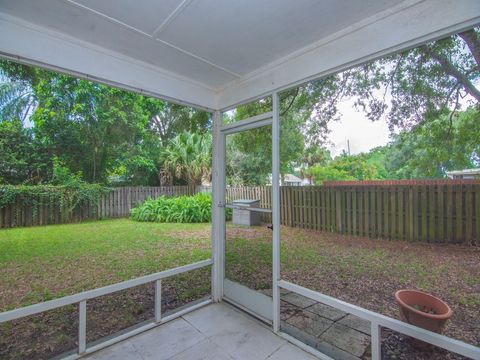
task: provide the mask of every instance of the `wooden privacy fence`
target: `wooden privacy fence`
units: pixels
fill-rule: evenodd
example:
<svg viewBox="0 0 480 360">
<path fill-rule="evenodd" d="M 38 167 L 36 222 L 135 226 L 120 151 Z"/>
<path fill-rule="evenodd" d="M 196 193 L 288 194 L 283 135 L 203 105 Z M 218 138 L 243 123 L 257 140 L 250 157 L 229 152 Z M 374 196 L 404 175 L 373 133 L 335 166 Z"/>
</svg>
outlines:
<svg viewBox="0 0 480 360">
<path fill-rule="evenodd" d="M 467 245 L 480 245 L 480 181 L 442 181 L 427 186 L 428 182 L 405 182 L 393 182 L 388 185 L 363 185 L 357 184 L 324 186 L 280 187 L 281 224 L 296 227 L 376 238 L 381 238 L 438 243 L 459 243 Z M 243 198 L 250 199 L 260 199 L 262 208 L 271 208 L 271 187 L 243 187 L 227 189 L 227 201 Z M 265 221 L 270 221 L 270 217 L 264 217 Z"/>
<path fill-rule="evenodd" d="M 280 187 L 281 213 L 281 224 L 288 226 L 340 233 L 341 234 L 427 242 L 472 244 L 480 246 L 480 180 L 468 181 L 395 181 L 387 183 L 331 183 L 327 186 Z M 39 201 L 39 206 L 34 209 L 29 205 L 25 205 L 20 198 L 13 204 L 0 209 L 0 227 L 28 226 L 75 222 L 90 219 L 127 217 L 133 207 L 150 197 L 192 195 L 200 191 L 211 191 L 208 187 L 171 186 L 173 187 L 132 187 L 116 188 L 103 196 L 98 204 L 83 204 L 67 214 L 61 212 L 60 204 Z M 229 187 L 226 192 L 228 202 L 238 199 L 260 199 L 262 208 L 271 208 L 271 187 L 267 186 L 258 187 Z M 263 221 L 271 221 L 271 214 L 263 214 Z"/>
<path fill-rule="evenodd" d="M 188 186 L 167 186 L 163 187 L 129 187 L 115 188 L 102 196 L 98 204 L 85 203 L 81 204 L 70 211 L 62 210 L 61 205 L 55 202 L 52 203 L 51 199 L 39 197 L 37 199 L 38 206 L 33 206 L 19 198 L 12 204 L 0 209 L 0 228 L 68 223 L 77 222 L 90 219 L 112 218 L 125 217 L 129 216 L 131 209 L 148 198 L 156 198 L 163 195 L 169 196 L 192 195 L 199 190 L 194 187 Z"/>
</svg>

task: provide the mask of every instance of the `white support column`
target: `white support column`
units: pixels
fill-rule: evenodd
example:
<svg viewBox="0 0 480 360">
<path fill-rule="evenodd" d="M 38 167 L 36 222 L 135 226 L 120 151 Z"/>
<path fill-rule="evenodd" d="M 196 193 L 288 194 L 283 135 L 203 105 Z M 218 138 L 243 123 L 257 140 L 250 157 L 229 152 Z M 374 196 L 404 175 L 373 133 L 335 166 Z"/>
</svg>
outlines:
<svg viewBox="0 0 480 360">
<path fill-rule="evenodd" d="M 213 148 L 212 163 L 213 167 L 212 172 L 212 254 L 213 261 L 212 272 L 212 299 L 216 302 L 221 301 L 223 294 L 224 268 L 225 230 L 225 140 L 225 136 L 221 133 L 222 117 L 222 112 L 216 110 L 213 114 Z"/>
<path fill-rule="evenodd" d="M 156 280 L 155 283 L 155 322 L 157 323 L 161 322 L 161 307 L 162 293 L 162 289 L 161 280 Z"/>
<path fill-rule="evenodd" d="M 280 329 L 280 290 L 278 286 L 278 281 L 280 281 L 280 102 L 278 93 L 272 93 L 273 114 L 272 123 L 272 208 L 273 242 L 272 246 L 273 256 L 272 267 L 273 281 L 272 285 L 273 307 L 273 330 L 278 333 Z"/>
<path fill-rule="evenodd" d="M 371 324 L 371 348 L 372 360 L 380 360 L 381 358 L 381 326 L 378 324 L 372 321 Z"/>
<path fill-rule="evenodd" d="M 78 339 L 78 354 L 82 354 L 85 353 L 86 349 L 86 312 L 87 310 L 86 305 L 86 301 L 84 300 L 80 302 L 79 303 L 79 318 Z"/>
</svg>

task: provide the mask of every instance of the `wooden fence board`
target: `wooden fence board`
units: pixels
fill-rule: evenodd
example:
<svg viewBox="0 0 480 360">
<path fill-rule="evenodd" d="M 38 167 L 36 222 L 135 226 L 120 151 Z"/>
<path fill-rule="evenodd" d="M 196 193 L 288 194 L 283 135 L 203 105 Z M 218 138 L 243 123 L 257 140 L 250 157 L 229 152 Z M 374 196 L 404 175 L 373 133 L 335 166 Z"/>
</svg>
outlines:
<svg viewBox="0 0 480 360">
<path fill-rule="evenodd" d="M 453 242 L 459 242 L 460 238 L 461 240 L 463 236 L 462 205 L 462 185 L 456 185 L 455 188 L 456 193 L 455 194 L 455 241 Z"/>
<path fill-rule="evenodd" d="M 281 211 L 280 218 L 283 225 L 354 235 L 428 242 L 458 243 L 480 245 L 480 183 L 464 184 L 441 183 L 429 185 L 423 184 L 402 185 L 327 186 L 291 187 L 284 186 L 280 187 Z M 13 203 L 0 209 L 0 227 L 30 226 L 74 222 L 90 219 L 128 217 L 131 209 L 148 198 L 163 196 L 191 195 L 200 191 L 209 191 L 202 187 L 176 186 L 178 187 L 133 187 L 117 188 L 101 197 L 97 204 L 85 204 L 69 212 L 61 210 L 59 203 L 46 198 L 37 198 L 38 206 L 31 206 L 21 197 Z M 241 198 L 260 199 L 262 208 L 272 208 L 272 192 L 271 187 L 233 187 L 225 189 L 228 202 Z M 266 222 L 271 222 L 271 214 L 266 214 L 262 217 Z"/>
</svg>

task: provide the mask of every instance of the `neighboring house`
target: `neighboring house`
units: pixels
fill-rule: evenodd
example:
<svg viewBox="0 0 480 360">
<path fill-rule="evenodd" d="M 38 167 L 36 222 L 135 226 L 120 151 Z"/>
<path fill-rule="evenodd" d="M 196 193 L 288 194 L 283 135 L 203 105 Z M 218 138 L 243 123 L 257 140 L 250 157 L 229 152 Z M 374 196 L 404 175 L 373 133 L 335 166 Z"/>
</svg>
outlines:
<svg viewBox="0 0 480 360">
<path fill-rule="evenodd" d="M 303 186 L 303 180 L 300 178 L 292 174 L 285 174 L 284 176 L 283 185 L 288 186 Z"/>
<path fill-rule="evenodd" d="M 474 169 L 466 169 L 462 170 L 450 171 L 446 173 L 448 178 L 453 179 L 480 179 L 480 168 L 476 168 Z"/>
<path fill-rule="evenodd" d="M 304 186 L 307 186 L 314 185 L 313 182 L 311 182 L 308 178 L 304 178 L 303 180 L 302 178 L 302 184 L 300 185 Z"/>
<path fill-rule="evenodd" d="M 280 184 L 280 185 L 285 186 L 306 186 L 311 185 L 308 180 L 309 179 L 302 179 L 292 174 L 286 174 L 284 175 L 283 176 L 283 182 L 281 179 Z M 270 173 L 269 177 L 269 181 L 267 185 L 272 185 L 272 176 Z"/>
</svg>

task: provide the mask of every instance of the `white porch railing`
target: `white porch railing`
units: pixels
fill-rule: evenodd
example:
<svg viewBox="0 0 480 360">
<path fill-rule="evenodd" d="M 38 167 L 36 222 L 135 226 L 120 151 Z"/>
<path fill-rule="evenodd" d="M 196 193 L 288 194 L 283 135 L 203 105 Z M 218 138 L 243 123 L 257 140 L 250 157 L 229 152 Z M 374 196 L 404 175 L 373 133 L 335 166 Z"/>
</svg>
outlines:
<svg viewBox="0 0 480 360">
<path fill-rule="evenodd" d="M 377 360 L 381 359 L 381 341 L 380 334 L 381 327 L 387 328 L 453 352 L 473 359 L 480 359 L 480 348 L 446 336 L 438 334 L 380 314 L 365 309 L 345 302 L 284 280 L 279 280 L 278 287 L 291 291 L 308 298 L 325 304 L 349 313 L 368 321 L 371 323 L 371 335 L 372 359 Z M 309 351 L 309 346 L 299 342 L 287 334 L 280 332 L 280 335 Z M 317 353 L 320 358 L 327 359 L 331 358 Z"/>
<path fill-rule="evenodd" d="M 78 304 L 79 308 L 78 345 L 77 353 L 67 357 L 67 359 L 76 359 L 83 355 L 94 352 L 130 337 L 172 320 L 198 308 L 211 303 L 211 299 L 206 300 L 176 312 L 168 316 L 162 317 L 161 312 L 161 280 L 167 278 L 180 274 L 205 267 L 214 264 L 210 258 L 202 261 L 152 274 L 126 281 L 91 290 L 36 304 L 0 313 L 0 323 L 7 322 L 73 304 Z M 87 347 L 86 338 L 86 331 L 87 301 L 102 296 L 141 285 L 145 284 L 155 282 L 155 316 L 152 321 L 140 327 L 90 347 Z"/>
</svg>

